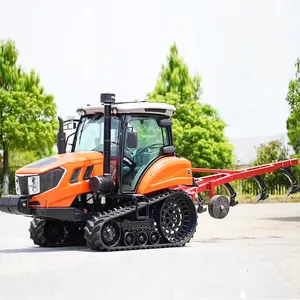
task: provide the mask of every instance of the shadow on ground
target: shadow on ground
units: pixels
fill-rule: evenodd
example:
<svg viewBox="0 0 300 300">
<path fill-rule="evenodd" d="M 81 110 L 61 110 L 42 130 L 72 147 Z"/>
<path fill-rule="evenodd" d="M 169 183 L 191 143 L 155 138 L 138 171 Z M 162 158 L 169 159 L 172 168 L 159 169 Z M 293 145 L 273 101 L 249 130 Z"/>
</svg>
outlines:
<svg viewBox="0 0 300 300">
<path fill-rule="evenodd" d="M 94 251 L 85 246 L 62 246 L 49 248 L 45 248 L 37 247 L 33 246 L 33 247 L 20 248 L 14 249 L 6 249 L 0 250 L 0 254 L 8 254 L 31 253 L 43 253 L 52 252 L 73 251 L 82 252 L 99 253 L 98 251 Z M 254 240 L 273 239 L 277 239 L 284 238 L 281 236 L 272 236 L 258 237 L 243 236 L 240 236 L 236 237 L 227 237 L 229 238 L 221 237 L 223 238 L 217 237 L 213 237 L 205 239 L 197 240 L 192 240 L 193 243 L 217 243 L 229 241 L 246 240 Z M 162 249 L 171 249 L 169 248 L 159 248 Z M 114 253 L 117 251 L 113 251 L 109 253 Z M 143 250 L 148 250 L 146 249 L 140 249 Z"/>
<path fill-rule="evenodd" d="M 192 242 L 197 243 L 218 243 L 224 241 L 229 241 L 246 240 L 254 240 L 271 239 L 276 239 L 283 238 L 280 236 L 269 236 L 257 238 L 257 237 L 239 236 L 240 237 L 222 238 L 214 237 L 206 239 L 196 240 Z"/>
<path fill-rule="evenodd" d="M 34 253 L 53 252 L 71 251 L 90 252 L 94 252 L 88 248 L 84 246 L 75 246 L 73 247 L 55 247 L 51 248 L 31 247 L 24 248 L 10 249 L 6 249 L 0 250 L 0 254 L 9 254 L 28 253 Z"/>
<path fill-rule="evenodd" d="M 127 252 L 126 250 L 118 251 L 95 251 L 91 249 L 86 246 L 75 246 L 69 247 L 67 246 L 47 248 L 36 247 L 32 246 L 34 247 L 19 248 L 13 249 L 4 249 L 0 250 L 0 255 L 3 254 L 10 254 L 31 253 L 46 253 L 57 252 L 57 253 L 65 251 L 71 251 L 95 253 L 114 253 Z M 169 249 L 175 249 L 178 251 L 184 248 L 184 247 L 180 248 L 182 247 L 171 248 L 165 247 L 167 248 L 155 248 L 162 250 L 169 251 Z M 151 249 L 143 248 L 141 249 L 133 249 L 128 251 L 151 251 L 156 249 Z M 190 245 L 186 245 L 187 248 Z"/>
<path fill-rule="evenodd" d="M 282 217 L 266 218 L 261 218 L 261 220 L 269 220 L 274 221 L 289 222 L 300 222 L 300 216 L 292 216 L 288 217 Z"/>
</svg>

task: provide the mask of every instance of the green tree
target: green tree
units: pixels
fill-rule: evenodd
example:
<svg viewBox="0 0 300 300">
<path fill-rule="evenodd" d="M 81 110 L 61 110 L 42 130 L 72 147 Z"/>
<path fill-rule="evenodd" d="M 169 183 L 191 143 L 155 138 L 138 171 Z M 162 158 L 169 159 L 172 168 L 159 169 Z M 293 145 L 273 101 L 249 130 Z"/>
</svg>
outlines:
<svg viewBox="0 0 300 300">
<path fill-rule="evenodd" d="M 296 153 L 300 153 L 300 59 L 297 59 L 295 65 L 296 69 L 295 78 L 289 81 L 288 92 L 286 97 L 286 101 L 288 102 L 290 109 L 290 114 L 286 122 L 288 135 L 290 144 L 293 148 Z"/>
<path fill-rule="evenodd" d="M 9 191 L 14 193 L 15 191 L 15 184 L 14 177 L 16 170 L 30 163 L 47 156 L 53 155 L 56 153 L 52 150 L 54 149 L 50 149 L 44 148 L 46 149 L 39 149 L 36 151 L 10 151 L 9 160 Z M 3 169 L 2 156 L 0 153 L 0 196 L 2 195 Z"/>
<path fill-rule="evenodd" d="M 173 123 L 174 143 L 178 154 L 189 159 L 195 167 L 222 168 L 232 166 L 233 162 L 233 146 L 225 136 L 224 132 L 226 124 L 220 117 L 216 109 L 207 104 L 198 102 L 202 94 L 201 85 L 201 77 L 197 74 L 191 77 L 187 66 L 179 55 L 176 44 L 172 44 L 166 65 L 162 65 L 160 73 L 153 91 L 148 96 L 148 102 L 162 102 L 171 104 L 176 107 L 176 111 L 173 117 Z"/>
<path fill-rule="evenodd" d="M 261 144 L 257 149 L 257 156 L 253 163 L 254 166 L 271 163 L 283 160 L 289 159 L 289 155 L 288 150 L 280 141 L 276 140 L 265 144 Z M 271 194 L 276 194 L 276 188 L 280 186 L 288 186 L 288 181 L 286 177 L 279 171 L 278 171 L 264 175 L 264 180 Z"/>
<path fill-rule="evenodd" d="M 58 128 L 58 123 L 56 113 L 56 106 L 53 96 L 44 92 L 44 88 L 40 84 L 40 79 L 33 69 L 28 73 L 22 70 L 21 66 L 17 65 L 18 52 L 13 41 L 0 41 L 0 147 L 3 151 L 3 195 L 9 194 L 9 153 L 21 151 L 33 151 L 37 154 L 39 152 L 48 151 L 55 143 L 56 135 L 55 133 Z"/>
</svg>

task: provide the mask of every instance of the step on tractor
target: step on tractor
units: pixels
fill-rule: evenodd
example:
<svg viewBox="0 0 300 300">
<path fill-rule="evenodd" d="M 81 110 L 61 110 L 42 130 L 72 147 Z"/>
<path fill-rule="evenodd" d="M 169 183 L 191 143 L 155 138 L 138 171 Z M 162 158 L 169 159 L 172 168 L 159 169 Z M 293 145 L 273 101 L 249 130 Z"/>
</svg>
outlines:
<svg viewBox="0 0 300 300">
<path fill-rule="evenodd" d="M 3 196 L 0 200 L 0 212 L 21 215 L 32 218 L 29 229 L 30 237 L 35 245 L 42 247 L 50 247 L 84 245 L 96 251 L 143 249 L 184 246 L 193 238 L 197 225 L 198 214 L 208 211 L 212 218 L 221 219 L 227 216 L 230 208 L 238 204 L 236 200 L 237 195 L 230 182 L 252 177 L 261 188 L 256 201 L 268 199 L 266 186 L 261 175 L 281 169 L 291 182 L 288 194 L 299 192 L 298 182 L 292 171 L 292 167 L 298 164 L 297 158 L 259 166 L 237 170 L 194 168 L 188 159 L 179 156 L 173 143 L 172 126 L 172 117 L 175 111 L 175 106 L 164 103 L 134 102 L 115 102 L 115 94 L 101 94 L 100 105 L 86 105 L 77 109 L 78 119 L 64 121 L 59 117 L 59 130 L 57 134 L 57 142 L 58 154 L 31 163 L 15 172 L 16 195 Z M 214 194 L 217 186 L 224 186 L 229 193 L 225 195 Z M 204 192 L 209 193 L 209 201 L 206 209 L 203 197 Z M 70 135 L 66 135 L 65 129 L 74 129 Z M 68 143 L 70 136 L 74 136 L 72 142 Z M 65 150 L 70 145 L 70 151 Z"/>
</svg>

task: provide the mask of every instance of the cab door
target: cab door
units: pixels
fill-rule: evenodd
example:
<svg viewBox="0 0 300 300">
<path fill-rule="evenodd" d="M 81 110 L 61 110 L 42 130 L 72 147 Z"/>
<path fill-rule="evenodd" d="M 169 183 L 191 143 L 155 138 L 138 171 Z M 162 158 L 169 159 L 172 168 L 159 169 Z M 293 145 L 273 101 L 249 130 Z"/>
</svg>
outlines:
<svg viewBox="0 0 300 300">
<path fill-rule="evenodd" d="M 122 179 L 121 177 L 122 185 L 122 192 L 126 193 L 127 192 L 131 193 L 135 191 L 141 178 L 151 164 L 160 157 L 162 156 L 162 147 L 170 145 L 170 140 L 167 128 L 165 127 L 161 127 L 159 121 L 164 118 L 163 116 L 135 115 L 127 116 L 124 141 L 124 147 L 122 163 Z"/>
</svg>

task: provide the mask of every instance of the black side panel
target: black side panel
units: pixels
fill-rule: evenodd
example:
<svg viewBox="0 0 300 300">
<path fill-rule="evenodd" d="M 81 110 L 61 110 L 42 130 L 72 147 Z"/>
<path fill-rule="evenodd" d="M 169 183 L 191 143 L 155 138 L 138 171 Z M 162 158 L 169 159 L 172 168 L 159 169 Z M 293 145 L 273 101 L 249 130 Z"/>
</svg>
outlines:
<svg viewBox="0 0 300 300">
<path fill-rule="evenodd" d="M 76 208 L 38 208 L 34 209 L 30 209 L 30 215 L 37 217 L 52 219 L 56 219 L 70 221 L 85 221 L 92 217 L 93 213 L 91 214 L 85 213 L 82 211 Z"/>
<path fill-rule="evenodd" d="M 92 164 L 92 166 L 88 166 L 83 177 L 84 180 L 88 180 L 90 177 L 94 167 Z"/>
<path fill-rule="evenodd" d="M 82 168 L 81 167 L 76 169 L 75 169 L 70 180 L 70 183 L 74 183 L 78 182 L 78 179 L 80 172 Z"/>
</svg>

